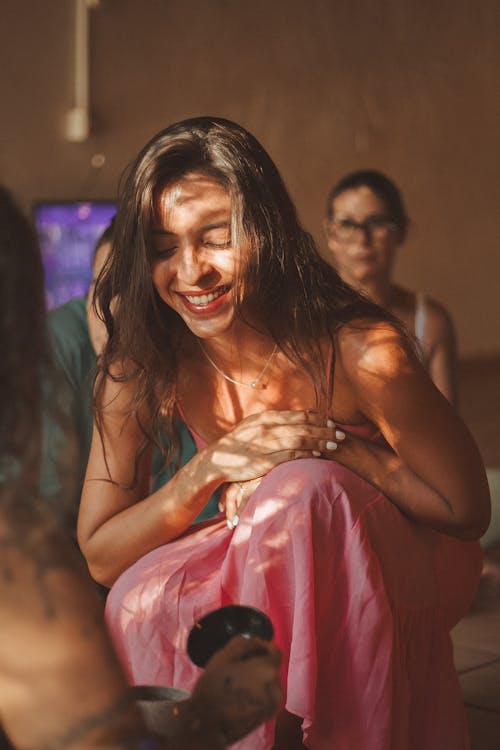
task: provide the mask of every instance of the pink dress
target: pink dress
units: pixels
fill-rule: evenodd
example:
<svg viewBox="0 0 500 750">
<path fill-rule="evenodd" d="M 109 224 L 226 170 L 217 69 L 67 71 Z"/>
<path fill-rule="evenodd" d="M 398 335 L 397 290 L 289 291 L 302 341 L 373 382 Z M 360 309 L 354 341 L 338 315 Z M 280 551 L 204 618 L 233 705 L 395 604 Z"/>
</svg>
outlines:
<svg viewBox="0 0 500 750">
<path fill-rule="evenodd" d="M 305 458 L 278 466 L 265 477 L 250 499 L 234 532 L 228 529 L 222 516 L 195 526 L 177 540 L 151 551 L 121 575 L 108 594 L 106 612 L 108 626 L 131 683 L 172 686 L 191 690 L 201 672 L 185 655 L 188 633 L 197 618 L 218 607 L 236 603 L 255 606 L 270 615 L 275 631 L 275 640 L 283 652 L 283 673 L 287 710 L 303 718 L 304 744 L 312 750 L 464 750 L 470 746 L 460 688 L 454 667 L 449 631 L 469 606 L 480 575 L 481 555 L 478 543 L 458 541 L 411 522 L 377 490 L 350 471 L 330 460 Z M 274 722 L 267 722 L 232 747 L 238 750 L 268 750 L 273 746 Z M 373 425 L 345 428 L 365 439 L 377 439 Z"/>
</svg>

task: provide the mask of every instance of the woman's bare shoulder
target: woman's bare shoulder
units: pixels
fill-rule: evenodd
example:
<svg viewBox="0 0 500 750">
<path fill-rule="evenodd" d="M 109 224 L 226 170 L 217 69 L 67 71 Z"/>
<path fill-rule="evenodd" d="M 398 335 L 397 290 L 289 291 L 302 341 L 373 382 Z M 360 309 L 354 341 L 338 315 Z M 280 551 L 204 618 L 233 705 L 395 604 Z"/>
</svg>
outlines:
<svg viewBox="0 0 500 750">
<path fill-rule="evenodd" d="M 347 376 L 377 375 L 385 377 L 390 377 L 401 372 L 401 368 L 410 366 L 417 360 L 411 340 L 404 332 L 389 321 L 378 321 L 363 319 L 358 319 L 340 328 L 336 335 L 336 353 Z"/>
</svg>

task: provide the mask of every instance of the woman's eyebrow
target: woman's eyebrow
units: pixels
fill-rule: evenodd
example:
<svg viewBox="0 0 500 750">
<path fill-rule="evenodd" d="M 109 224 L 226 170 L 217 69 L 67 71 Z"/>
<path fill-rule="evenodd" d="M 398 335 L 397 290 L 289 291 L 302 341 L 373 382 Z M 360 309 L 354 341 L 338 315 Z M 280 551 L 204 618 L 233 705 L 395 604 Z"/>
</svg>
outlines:
<svg viewBox="0 0 500 750">
<path fill-rule="evenodd" d="M 229 228 L 230 226 L 230 222 L 226 221 L 221 221 L 223 222 L 219 222 L 206 225 L 200 228 L 200 231 L 209 231 L 214 229 L 223 228 Z"/>
<path fill-rule="evenodd" d="M 203 226 L 199 228 L 199 231 L 202 232 L 208 231 L 220 228 L 230 228 L 230 221 L 222 221 L 208 224 Z M 157 235 L 176 236 L 176 233 L 165 229 L 152 227 L 152 234 Z"/>
<path fill-rule="evenodd" d="M 390 216 L 388 213 L 380 212 L 373 212 L 366 216 L 365 220 L 380 219 L 386 219 Z M 354 214 L 346 212 L 339 212 L 334 215 L 334 219 L 348 220 L 352 220 L 356 221 Z"/>
<path fill-rule="evenodd" d="M 169 231 L 164 229 L 160 229 L 152 228 L 152 234 L 160 235 L 175 236 L 175 233 Z"/>
</svg>

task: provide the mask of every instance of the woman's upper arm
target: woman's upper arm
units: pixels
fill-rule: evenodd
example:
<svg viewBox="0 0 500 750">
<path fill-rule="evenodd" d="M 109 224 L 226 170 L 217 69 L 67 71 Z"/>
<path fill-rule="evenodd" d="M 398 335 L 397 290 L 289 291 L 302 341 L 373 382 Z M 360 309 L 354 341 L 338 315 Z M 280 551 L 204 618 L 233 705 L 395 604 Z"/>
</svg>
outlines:
<svg viewBox="0 0 500 750">
<path fill-rule="evenodd" d="M 102 419 L 100 432 L 94 420 L 93 434 L 82 494 L 78 523 L 78 537 L 80 544 L 84 546 L 89 537 L 110 518 L 149 495 L 149 490 L 151 459 L 151 449 L 149 445 L 138 455 L 139 448 L 145 444 L 145 437 L 135 415 L 131 413 L 130 406 L 132 402 L 133 386 L 132 382 L 117 382 L 107 378 L 102 393 Z M 143 423 L 147 415 L 141 414 Z"/>
<path fill-rule="evenodd" d="M 456 337 L 452 321 L 446 310 L 440 304 L 432 302 L 429 306 L 427 326 L 427 332 L 429 347 L 428 367 L 430 376 L 436 386 L 456 408 L 458 404 L 458 370 Z"/>
<path fill-rule="evenodd" d="M 406 466 L 447 501 L 457 518 L 457 523 L 473 524 L 475 518 L 484 520 L 489 511 L 489 496 L 483 464 L 477 447 L 469 431 L 455 410 L 436 388 L 413 352 L 409 343 L 401 333 L 388 324 L 380 323 L 349 332 L 341 337 L 340 357 L 360 410 L 367 418 L 378 426 L 386 440 Z"/>
</svg>

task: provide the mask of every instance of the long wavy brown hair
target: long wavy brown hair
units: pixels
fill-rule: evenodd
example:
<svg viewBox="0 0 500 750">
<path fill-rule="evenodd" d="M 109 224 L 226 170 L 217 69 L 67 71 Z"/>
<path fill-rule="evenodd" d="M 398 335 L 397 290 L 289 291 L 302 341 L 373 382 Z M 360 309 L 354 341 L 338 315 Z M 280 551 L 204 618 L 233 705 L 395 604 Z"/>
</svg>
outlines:
<svg viewBox="0 0 500 750">
<path fill-rule="evenodd" d="M 243 303 L 244 290 L 251 289 L 251 297 L 265 329 L 290 359 L 304 367 L 315 387 L 318 406 L 324 409 L 331 396 L 333 375 L 323 357 L 321 342 L 326 337 L 332 338 L 339 326 L 368 319 L 386 320 L 399 327 L 399 323 L 388 313 L 352 289 L 321 256 L 310 234 L 302 228 L 294 206 L 276 166 L 256 138 L 242 127 L 230 121 L 214 117 L 201 117 L 178 122 L 161 131 L 145 145 L 127 171 L 122 182 L 112 250 L 97 284 L 96 297 L 108 330 L 109 340 L 101 358 L 95 394 L 95 408 L 98 426 L 102 425 L 102 390 L 105 377 L 135 381 L 135 395 L 129 415 L 139 420 L 140 407 L 147 405 L 152 418 L 152 425 L 141 425 L 144 436 L 143 450 L 149 439 L 160 446 L 160 434 L 164 429 L 171 440 L 166 459 L 171 458 L 178 446 L 175 427 L 175 406 L 179 340 L 188 331 L 180 317 L 159 298 L 151 279 L 152 256 L 150 238 L 156 192 L 175 182 L 188 173 L 199 172 L 217 179 L 230 193 L 232 208 L 232 244 L 249 248 L 234 284 L 237 313 L 244 318 Z M 114 299 L 120 300 L 112 315 L 111 304 Z"/>
</svg>

